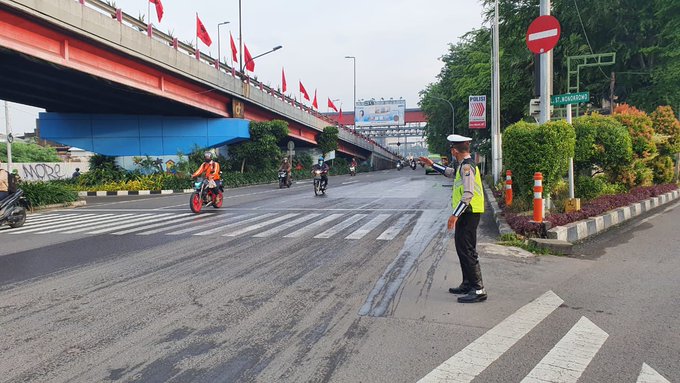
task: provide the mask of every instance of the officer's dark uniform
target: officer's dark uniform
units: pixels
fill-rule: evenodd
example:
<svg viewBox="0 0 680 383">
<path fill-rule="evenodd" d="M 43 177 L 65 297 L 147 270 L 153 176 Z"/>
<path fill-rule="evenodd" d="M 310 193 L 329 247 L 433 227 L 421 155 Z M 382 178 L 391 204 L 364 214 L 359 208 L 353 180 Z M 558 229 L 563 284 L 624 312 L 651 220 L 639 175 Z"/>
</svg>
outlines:
<svg viewBox="0 0 680 383">
<path fill-rule="evenodd" d="M 483 301 L 487 298 L 483 283 L 476 247 L 477 237 L 477 230 L 484 208 L 484 197 L 479 169 L 468 154 L 460 164 L 457 169 L 435 164 L 433 168 L 446 176 L 454 179 L 452 198 L 453 215 L 458 217 L 455 228 L 455 245 L 460 262 L 463 280 L 460 286 L 448 289 L 452 294 L 468 294 L 457 299 L 463 303 Z M 455 143 L 470 141 L 471 139 L 457 135 L 450 135 L 448 138 L 450 142 Z"/>
</svg>

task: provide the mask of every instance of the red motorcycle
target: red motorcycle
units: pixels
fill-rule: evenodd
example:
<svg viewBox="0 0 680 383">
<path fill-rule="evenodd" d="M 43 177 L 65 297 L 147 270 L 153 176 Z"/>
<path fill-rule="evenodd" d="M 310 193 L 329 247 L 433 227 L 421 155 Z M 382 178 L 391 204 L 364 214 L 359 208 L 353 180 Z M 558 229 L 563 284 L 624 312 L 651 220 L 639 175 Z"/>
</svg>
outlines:
<svg viewBox="0 0 680 383">
<path fill-rule="evenodd" d="M 195 191 L 191 195 L 189 204 L 192 212 L 199 214 L 203 207 L 213 206 L 214 208 L 218 208 L 222 207 L 223 201 L 223 187 L 221 184 L 217 186 L 214 180 L 199 179 L 194 182 Z M 218 191 L 215 194 L 214 190 Z"/>
</svg>

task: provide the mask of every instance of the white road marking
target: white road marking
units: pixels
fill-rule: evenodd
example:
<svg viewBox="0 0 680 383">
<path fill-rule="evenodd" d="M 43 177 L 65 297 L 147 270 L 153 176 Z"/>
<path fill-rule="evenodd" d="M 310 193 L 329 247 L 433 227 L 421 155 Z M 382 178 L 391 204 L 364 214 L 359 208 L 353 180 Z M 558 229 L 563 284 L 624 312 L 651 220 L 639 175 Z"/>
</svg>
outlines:
<svg viewBox="0 0 680 383">
<path fill-rule="evenodd" d="M 224 220 L 217 221 L 214 215 L 205 215 L 205 216 L 214 218 L 213 220 L 207 223 L 200 225 L 194 225 L 186 229 L 179 230 L 168 233 L 165 235 L 179 235 L 187 233 L 192 232 L 198 231 L 207 228 L 215 229 L 215 226 L 219 225 L 219 222 L 224 222 Z M 201 233 L 197 233 L 192 235 L 203 235 L 201 231 Z M 224 215 L 229 216 L 230 214 Z M 201 216 L 204 216 L 202 213 Z"/>
<path fill-rule="evenodd" d="M 177 223 L 172 221 L 170 222 L 161 222 L 155 223 L 148 225 L 133 228 L 117 232 L 112 233 L 110 234 L 117 235 L 122 235 L 142 231 L 149 229 L 156 228 L 160 226 L 164 226 L 171 225 Z M 177 216 L 178 220 L 180 220 L 189 216 L 195 216 L 195 213 L 186 213 L 181 215 Z"/>
<path fill-rule="evenodd" d="M 143 225 L 148 225 L 163 221 L 173 220 L 178 218 L 178 215 L 174 214 L 159 214 L 149 217 L 145 217 L 138 219 L 134 220 L 130 220 L 126 223 L 119 225 L 107 227 L 99 228 L 103 226 L 96 227 L 98 230 L 91 231 L 87 231 L 87 234 L 99 234 L 111 232 L 122 229 Z"/>
<path fill-rule="evenodd" d="M 354 239 L 354 240 L 363 238 L 364 236 L 377 227 L 391 216 L 391 214 L 380 214 L 374 218 L 370 221 L 346 237 L 344 239 Z"/>
<path fill-rule="evenodd" d="M 643 363 L 642 368 L 637 380 L 637 383 L 670 383 L 670 381 L 665 378 L 651 367 L 645 363 Z"/>
<path fill-rule="evenodd" d="M 557 36 L 559 30 L 555 29 L 551 29 L 549 30 L 543 31 L 530 34 L 529 33 L 528 40 L 529 41 L 533 41 L 546 38 Z"/>
<path fill-rule="evenodd" d="M 269 217 L 275 215 L 275 213 L 266 213 L 268 214 L 259 215 L 252 218 L 252 214 L 248 214 L 241 216 L 235 218 L 239 219 L 223 225 L 215 224 L 213 225 L 218 227 L 208 230 L 203 231 L 193 235 L 202 236 L 211 235 L 217 233 L 225 231 L 227 229 L 238 226 L 255 221 L 261 220 Z M 243 219 L 247 217 L 251 217 L 251 218 Z"/>
<path fill-rule="evenodd" d="M 210 218 L 212 215 L 201 214 L 203 215 L 197 215 L 194 220 L 188 221 L 183 223 L 177 224 L 170 226 L 165 226 L 158 229 L 151 230 L 142 232 L 136 235 L 149 235 L 171 230 L 191 225 L 197 225 L 197 221 L 201 221 L 206 218 Z"/>
<path fill-rule="evenodd" d="M 294 217 L 298 215 L 298 213 L 290 213 L 269 220 L 240 229 L 223 235 L 222 236 L 234 237 L 251 231 L 257 230 L 284 220 Z"/>
<path fill-rule="evenodd" d="M 395 238 L 404 228 L 411 220 L 416 214 L 406 214 L 401 216 L 397 222 L 392 226 L 385 230 L 376 240 L 391 240 Z"/>
<path fill-rule="evenodd" d="M 346 185 L 353 184 L 358 182 L 360 181 L 355 180 L 354 181 L 350 181 L 341 183 L 341 185 Z"/>
<path fill-rule="evenodd" d="M 283 237 L 286 238 L 296 238 L 308 233 L 314 230 L 316 230 L 322 227 L 326 224 L 338 218 L 343 216 L 345 214 L 339 214 L 335 213 L 337 214 L 332 214 L 320 220 L 314 222 L 294 232 Z"/>
<path fill-rule="evenodd" d="M 31 225 L 26 225 L 16 230 L 11 231 L 10 234 L 20 234 L 38 231 L 55 225 L 59 225 L 73 222 L 82 220 L 87 218 L 91 218 L 93 216 L 97 216 L 94 214 L 85 214 L 74 217 L 70 217 L 65 219 L 52 221 L 48 222 L 43 222 Z"/>
<path fill-rule="evenodd" d="M 122 221 L 131 222 L 144 221 L 156 216 L 149 213 L 142 214 L 136 214 L 133 218 L 129 217 L 121 217 L 107 221 L 106 223 L 90 227 L 85 227 L 66 231 L 63 233 L 70 234 L 84 232 L 89 230 L 105 228 L 115 222 L 116 223 Z M 167 213 L 162 215 L 168 215 Z"/>
<path fill-rule="evenodd" d="M 425 376 L 418 382 L 470 382 L 518 341 L 562 304 L 563 300 L 552 291 L 548 291 L 538 298 L 518 310 Z"/>
<path fill-rule="evenodd" d="M 113 218 L 125 217 L 133 215 L 130 213 L 119 215 L 108 214 L 98 215 L 89 219 L 84 220 L 71 223 L 67 225 L 59 225 L 55 228 L 47 230 L 40 231 L 39 234 L 45 234 L 57 232 L 76 227 L 81 226 L 89 226 L 93 224 L 105 221 L 105 222 L 109 222 Z"/>
<path fill-rule="evenodd" d="M 350 217 L 344 221 L 317 235 L 313 238 L 329 238 L 333 236 L 343 230 L 362 219 L 368 215 L 366 214 L 355 214 Z"/>
<path fill-rule="evenodd" d="M 542 383 L 549 382 L 576 383 L 608 337 L 609 335 L 585 317 L 581 318 L 571 329 L 534 368 L 522 381 L 522 383 Z"/>
<path fill-rule="evenodd" d="M 260 237 L 258 238 L 269 237 L 279 233 L 285 230 L 296 226 L 303 222 L 310 220 L 317 217 L 322 214 L 314 213 L 312 214 L 308 214 L 304 216 L 298 218 L 292 221 L 290 221 L 264 232 L 252 236 L 255 237 Z"/>
</svg>

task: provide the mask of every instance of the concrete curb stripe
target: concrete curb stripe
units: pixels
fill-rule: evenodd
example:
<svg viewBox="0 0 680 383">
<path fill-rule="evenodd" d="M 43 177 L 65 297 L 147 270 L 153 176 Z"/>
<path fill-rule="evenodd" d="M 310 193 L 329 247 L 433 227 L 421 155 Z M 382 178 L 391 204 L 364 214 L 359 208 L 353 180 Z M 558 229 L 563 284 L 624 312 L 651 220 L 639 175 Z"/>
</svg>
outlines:
<svg viewBox="0 0 680 383">
<path fill-rule="evenodd" d="M 643 363 L 641 371 L 636 382 L 639 383 L 670 383 L 670 381 L 665 378 L 648 365 L 645 363 Z"/>
<path fill-rule="evenodd" d="M 522 383 L 542 383 L 549 382 L 576 383 L 582 374 L 600 349 L 609 335 L 585 317 L 581 318 L 571 329 L 551 350 L 522 381 Z"/>
<path fill-rule="evenodd" d="M 518 310 L 449 359 L 436 368 L 420 380 L 419 383 L 453 382 L 457 383 L 470 382 L 548 316 L 565 301 L 551 291 L 549 291 Z"/>
</svg>

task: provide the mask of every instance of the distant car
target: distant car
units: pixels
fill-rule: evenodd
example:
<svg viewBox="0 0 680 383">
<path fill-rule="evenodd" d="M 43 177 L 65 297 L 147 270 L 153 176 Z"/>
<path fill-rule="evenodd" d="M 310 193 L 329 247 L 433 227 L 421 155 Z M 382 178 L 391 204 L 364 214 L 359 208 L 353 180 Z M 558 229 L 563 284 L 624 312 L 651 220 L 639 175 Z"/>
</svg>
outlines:
<svg viewBox="0 0 680 383">
<path fill-rule="evenodd" d="M 442 158 L 440 155 L 434 154 L 430 154 L 432 155 L 428 155 L 427 159 L 428 158 L 434 162 L 437 163 L 441 163 Z M 438 172 L 431 167 L 431 166 L 426 165 L 424 166 L 425 170 L 425 173 L 426 175 L 432 173 L 436 173 Z"/>
</svg>

